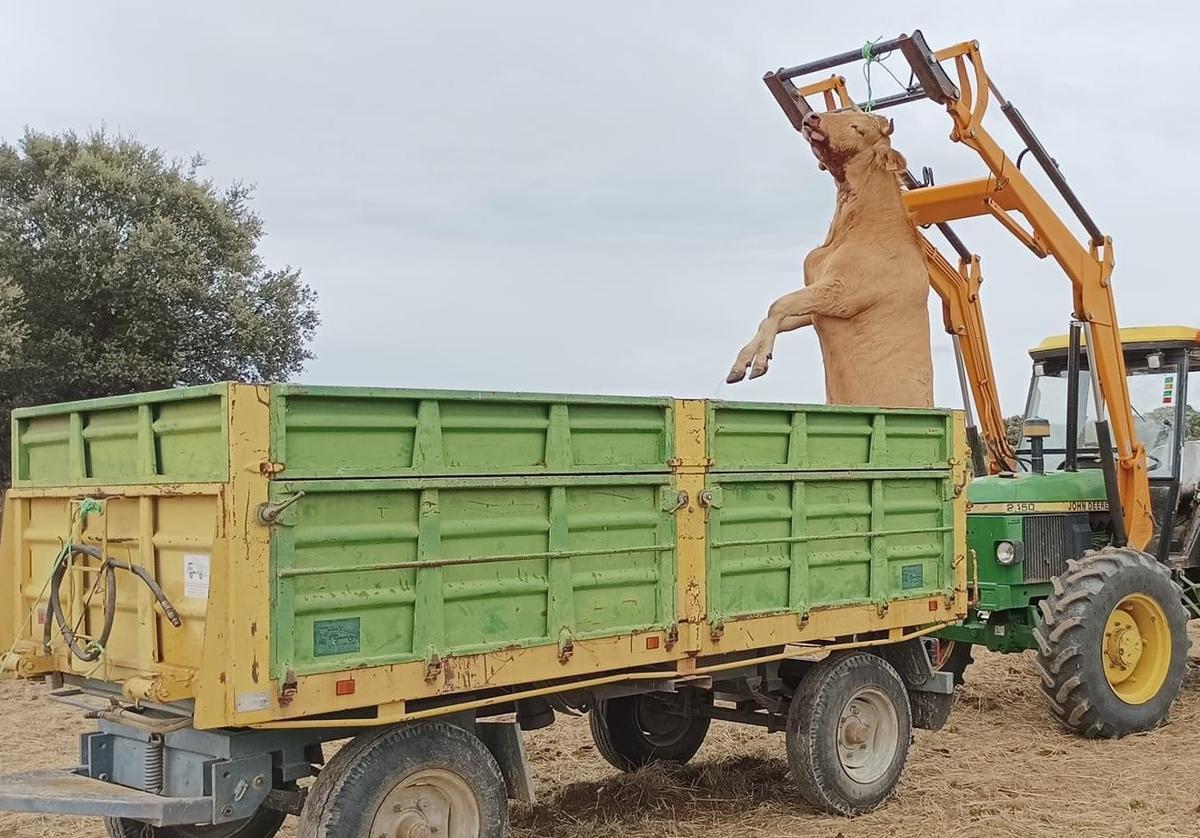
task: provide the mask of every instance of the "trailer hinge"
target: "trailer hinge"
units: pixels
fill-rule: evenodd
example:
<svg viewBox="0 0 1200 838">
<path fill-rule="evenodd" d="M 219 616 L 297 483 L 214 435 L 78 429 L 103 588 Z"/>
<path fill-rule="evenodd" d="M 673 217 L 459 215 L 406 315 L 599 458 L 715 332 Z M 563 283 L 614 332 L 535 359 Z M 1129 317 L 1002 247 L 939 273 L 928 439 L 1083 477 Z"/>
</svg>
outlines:
<svg viewBox="0 0 1200 838">
<path fill-rule="evenodd" d="M 672 650 L 679 640 L 679 631 L 678 624 L 672 624 L 669 628 L 666 634 L 665 646 L 665 650 L 668 651 Z"/>
<path fill-rule="evenodd" d="M 285 671 L 285 675 L 281 685 L 278 701 L 279 705 L 285 707 L 290 704 L 296 695 L 298 690 L 298 682 L 296 674 L 290 667 Z"/>
<path fill-rule="evenodd" d="M 426 655 L 424 680 L 429 683 L 436 681 L 443 671 L 443 661 L 433 647 L 429 647 Z"/>
<path fill-rule="evenodd" d="M 797 621 L 798 627 L 803 629 L 809 624 L 811 615 L 807 609 L 797 613 Z"/>
<path fill-rule="evenodd" d="M 712 640 L 717 641 L 723 637 L 724 631 L 724 624 L 723 619 L 717 618 L 712 624 L 710 634 Z"/>
<path fill-rule="evenodd" d="M 890 604 L 886 601 L 880 601 L 876 603 L 877 614 L 880 618 L 885 617 L 889 610 Z"/>
<path fill-rule="evenodd" d="M 285 469 L 285 464 L 268 461 L 264 461 L 259 464 L 259 471 L 261 475 L 269 476 L 283 472 Z"/>
<path fill-rule="evenodd" d="M 559 651 L 558 661 L 562 664 L 567 663 L 573 655 L 574 649 L 573 639 L 568 628 L 564 627 L 560 632 L 558 645 Z"/>
</svg>

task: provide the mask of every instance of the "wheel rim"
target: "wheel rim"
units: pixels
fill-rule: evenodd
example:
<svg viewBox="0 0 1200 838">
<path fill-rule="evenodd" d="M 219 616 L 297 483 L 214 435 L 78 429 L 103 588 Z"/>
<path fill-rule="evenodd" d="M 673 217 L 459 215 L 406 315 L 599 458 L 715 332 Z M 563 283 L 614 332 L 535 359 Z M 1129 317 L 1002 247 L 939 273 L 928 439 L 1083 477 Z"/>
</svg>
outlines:
<svg viewBox="0 0 1200 838">
<path fill-rule="evenodd" d="M 855 692 L 846 703 L 839 718 L 837 749 L 839 761 L 847 776 L 861 784 L 873 783 L 886 775 L 899 748 L 899 723 L 896 708 L 887 695 L 873 687 L 864 687 Z"/>
<path fill-rule="evenodd" d="M 1165 612 L 1157 601 L 1144 593 L 1134 593 L 1122 599 L 1111 612 L 1105 624 L 1101 653 L 1105 675 L 1109 685 L 1118 698 L 1128 704 L 1142 704 L 1152 699 L 1161 689 L 1167 678 L 1171 657 L 1171 633 Z"/>
<path fill-rule="evenodd" d="M 443 769 L 425 769 L 408 776 L 385 796 L 374 817 L 368 838 L 477 838 L 480 832 L 480 811 L 478 802 L 469 784 L 459 775 Z"/>
<path fill-rule="evenodd" d="M 636 717 L 638 726 L 647 742 L 655 748 L 665 749 L 675 745 L 687 734 L 692 720 L 679 715 L 666 712 L 658 708 L 654 700 L 643 697 L 636 705 Z"/>
</svg>

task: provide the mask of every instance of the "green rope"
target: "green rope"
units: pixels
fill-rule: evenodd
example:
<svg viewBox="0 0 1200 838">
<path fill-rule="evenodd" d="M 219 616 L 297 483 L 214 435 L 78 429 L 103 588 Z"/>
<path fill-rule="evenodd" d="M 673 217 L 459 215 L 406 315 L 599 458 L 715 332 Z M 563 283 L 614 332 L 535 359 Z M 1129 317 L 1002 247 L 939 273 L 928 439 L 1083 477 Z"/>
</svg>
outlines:
<svg viewBox="0 0 1200 838">
<path fill-rule="evenodd" d="M 871 65 L 881 61 L 874 53 L 874 45 L 883 38 L 880 36 L 875 39 L 865 42 L 861 52 L 864 63 L 863 68 L 863 73 L 867 89 L 867 95 L 865 111 L 870 113 L 873 109 L 874 103 L 871 80 Z"/>
<path fill-rule="evenodd" d="M 890 50 L 882 58 L 874 52 L 874 47 L 883 38 L 880 36 L 873 40 L 865 42 L 861 52 L 864 63 L 863 68 L 863 73 L 867 88 L 867 99 L 865 105 L 865 112 L 871 112 L 874 107 L 874 99 L 872 91 L 871 72 L 872 64 L 879 64 L 900 87 L 906 87 L 887 66 L 885 60 L 892 54 Z"/>
</svg>

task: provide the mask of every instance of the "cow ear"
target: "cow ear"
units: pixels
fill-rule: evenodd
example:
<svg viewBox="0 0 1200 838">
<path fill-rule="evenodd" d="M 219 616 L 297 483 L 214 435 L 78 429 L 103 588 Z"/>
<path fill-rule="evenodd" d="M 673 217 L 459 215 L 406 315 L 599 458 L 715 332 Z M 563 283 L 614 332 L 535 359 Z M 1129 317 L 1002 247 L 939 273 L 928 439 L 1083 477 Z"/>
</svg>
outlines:
<svg viewBox="0 0 1200 838">
<path fill-rule="evenodd" d="M 876 153 L 885 170 L 894 173 L 904 172 L 907 168 L 907 161 L 901 153 L 890 147 L 881 147 L 877 149 Z"/>
</svg>

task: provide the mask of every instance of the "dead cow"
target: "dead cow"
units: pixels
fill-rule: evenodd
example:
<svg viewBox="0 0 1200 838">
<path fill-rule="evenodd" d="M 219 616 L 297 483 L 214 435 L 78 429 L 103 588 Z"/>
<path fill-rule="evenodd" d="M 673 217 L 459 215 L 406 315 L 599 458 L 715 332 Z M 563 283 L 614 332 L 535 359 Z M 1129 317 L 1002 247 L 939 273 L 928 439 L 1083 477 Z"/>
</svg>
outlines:
<svg viewBox="0 0 1200 838">
<path fill-rule="evenodd" d="M 838 185 L 835 214 L 825 242 L 807 255 L 804 262 L 805 288 L 780 297 L 771 306 L 753 339 L 742 349 L 726 381 L 733 383 L 766 373 L 777 333 L 811 325 L 816 329 L 824 361 L 828 404 L 926 407 L 933 403 L 929 324 L 927 305 L 929 282 L 925 259 L 901 196 L 898 175 L 906 169 L 905 159 L 889 144 L 893 126 L 889 120 L 856 110 L 806 115 L 802 130 L 822 168 L 829 171 Z"/>
</svg>

